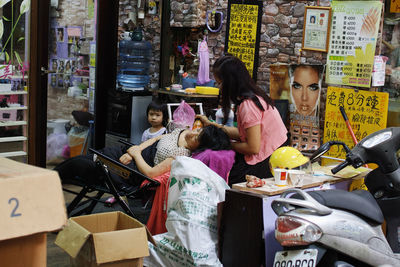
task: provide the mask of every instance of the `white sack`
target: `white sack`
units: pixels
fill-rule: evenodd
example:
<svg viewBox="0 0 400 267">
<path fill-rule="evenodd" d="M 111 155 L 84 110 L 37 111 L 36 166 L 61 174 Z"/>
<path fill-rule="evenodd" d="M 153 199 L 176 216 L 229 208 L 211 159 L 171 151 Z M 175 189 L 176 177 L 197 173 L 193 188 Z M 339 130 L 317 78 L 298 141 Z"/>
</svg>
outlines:
<svg viewBox="0 0 400 267">
<path fill-rule="evenodd" d="M 154 236 L 158 247 L 156 247 L 149 242 L 150 256 L 145 259 L 144 266 L 163 266 L 167 267 L 188 266 L 222 266 L 217 256 L 217 203 L 224 201 L 225 195 L 225 190 L 229 188 L 225 181 L 217 174 L 200 161 L 192 158 L 180 156 L 173 161 L 171 168 L 166 227 L 169 232 Z"/>
</svg>

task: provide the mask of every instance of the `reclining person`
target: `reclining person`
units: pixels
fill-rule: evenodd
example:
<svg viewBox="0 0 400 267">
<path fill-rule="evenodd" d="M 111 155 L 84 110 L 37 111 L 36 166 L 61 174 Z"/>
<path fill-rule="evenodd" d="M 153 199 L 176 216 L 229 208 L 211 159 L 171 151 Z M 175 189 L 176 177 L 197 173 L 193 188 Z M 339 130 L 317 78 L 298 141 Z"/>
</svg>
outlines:
<svg viewBox="0 0 400 267">
<path fill-rule="evenodd" d="M 230 140 L 227 134 L 223 130 L 211 125 L 204 128 L 195 130 L 183 129 L 176 129 L 171 133 L 156 137 L 148 140 L 139 145 L 132 146 L 127 149 L 122 147 L 103 148 L 102 153 L 134 169 L 138 169 L 142 173 L 147 176 L 152 178 L 168 172 L 170 170 L 172 162 L 176 156 L 189 156 L 194 152 L 204 151 L 208 149 L 215 150 L 230 150 Z M 73 179 L 78 176 L 87 179 L 89 183 L 96 183 L 97 178 L 100 174 L 97 170 L 93 155 L 82 155 L 66 160 L 55 167 L 63 183 L 69 179 Z M 139 185 L 142 181 L 136 180 L 128 181 L 117 175 L 111 174 L 112 179 L 116 182 L 120 189 L 134 185 Z M 233 163 L 234 157 L 227 157 L 225 165 L 228 166 L 223 170 L 229 170 Z"/>
</svg>

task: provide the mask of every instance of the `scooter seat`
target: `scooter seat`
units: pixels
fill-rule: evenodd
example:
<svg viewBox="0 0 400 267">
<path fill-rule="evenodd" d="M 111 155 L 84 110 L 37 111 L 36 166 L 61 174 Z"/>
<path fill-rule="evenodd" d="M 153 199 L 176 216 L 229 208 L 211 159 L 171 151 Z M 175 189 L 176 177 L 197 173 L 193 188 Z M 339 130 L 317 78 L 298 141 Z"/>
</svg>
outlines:
<svg viewBox="0 0 400 267">
<path fill-rule="evenodd" d="M 340 190 L 330 189 L 332 190 L 319 190 L 308 192 L 312 197 L 320 203 L 324 205 L 329 207 L 334 208 L 345 210 L 356 213 L 377 223 L 382 225 L 384 218 L 380 208 L 371 193 L 365 190 L 356 190 L 351 192 Z"/>
</svg>

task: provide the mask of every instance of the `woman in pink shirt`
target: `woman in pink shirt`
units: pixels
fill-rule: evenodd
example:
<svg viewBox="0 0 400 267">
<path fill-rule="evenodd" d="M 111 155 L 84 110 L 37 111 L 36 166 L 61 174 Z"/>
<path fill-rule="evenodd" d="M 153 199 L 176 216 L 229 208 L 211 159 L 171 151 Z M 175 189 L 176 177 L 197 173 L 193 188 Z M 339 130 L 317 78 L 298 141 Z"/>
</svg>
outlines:
<svg viewBox="0 0 400 267">
<path fill-rule="evenodd" d="M 278 111 L 274 106 L 273 101 L 262 89 L 257 86 L 251 77 L 243 62 L 234 56 L 227 55 L 220 58 L 216 61 L 213 67 L 214 78 L 221 90 L 222 103 L 222 107 L 224 114 L 224 119 L 223 124 L 227 122 L 231 104 L 236 104 L 237 127 L 229 127 L 211 122 L 204 116 L 198 116 L 202 121 L 205 126 L 212 124 L 224 128 L 232 140 L 232 147 L 236 152 L 235 162 L 229 176 L 229 185 L 245 181 L 246 174 L 254 175 L 260 178 L 272 177 L 269 167 L 269 158 L 272 152 L 284 144 L 287 140 L 287 130 L 282 120 Z"/>
</svg>

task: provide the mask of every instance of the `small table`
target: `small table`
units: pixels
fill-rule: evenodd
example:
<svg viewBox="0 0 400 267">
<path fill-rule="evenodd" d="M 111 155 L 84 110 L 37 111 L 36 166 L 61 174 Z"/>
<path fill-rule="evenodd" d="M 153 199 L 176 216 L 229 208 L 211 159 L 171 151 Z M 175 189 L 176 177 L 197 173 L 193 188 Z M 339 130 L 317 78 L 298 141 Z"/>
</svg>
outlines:
<svg viewBox="0 0 400 267">
<path fill-rule="evenodd" d="M 302 185 L 297 187 L 289 185 L 283 186 L 278 186 L 274 185 L 274 178 L 262 179 L 265 181 L 265 185 L 262 187 L 250 188 L 246 186 L 246 182 L 241 183 L 233 184 L 232 188 L 242 191 L 246 191 L 268 196 L 280 195 L 281 194 L 288 189 L 293 188 L 299 188 L 303 189 L 314 188 L 319 187 L 326 183 L 333 184 L 349 180 L 349 178 L 344 178 L 329 176 L 323 176 L 315 178 L 313 180 L 312 176 L 304 178 Z"/>
<path fill-rule="evenodd" d="M 264 251 L 265 255 L 261 255 L 265 260 L 265 266 L 272 266 L 274 259 L 275 252 L 283 249 L 275 238 L 275 221 L 277 216 L 272 209 L 271 204 L 273 200 L 279 197 L 281 193 L 294 186 L 287 186 L 281 187 L 275 186 L 273 178 L 262 179 L 267 183 L 263 187 L 253 188 L 246 187 L 246 182 L 242 183 L 234 184 L 232 190 L 228 190 L 226 195 L 223 215 L 230 217 L 225 219 L 226 223 L 234 224 L 234 226 L 224 226 L 224 236 L 227 237 L 223 244 L 230 250 L 241 243 L 244 247 L 239 250 L 226 257 L 225 262 L 239 262 L 241 257 L 259 257 L 260 253 L 246 250 L 250 245 L 245 242 L 250 236 L 251 240 L 251 244 L 256 243 L 264 242 Z M 313 179 L 305 177 L 301 189 L 308 190 L 313 190 L 321 188 L 327 188 L 348 190 L 349 186 L 353 179 L 361 178 L 365 176 L 367 172 L 363 172 L 350 178 L 343 178 L 330 176 L 326 175 Z M 233 223 L 232 220 L 240 220 L 239 224 Z M 241 255 L 241 251 L 245 253 L 254 255 Z M 247 203 L 251 203 L 249 207 Z"/>
</svg>

